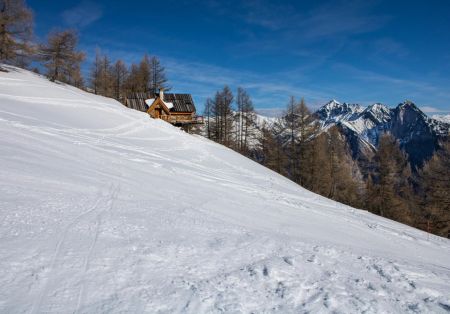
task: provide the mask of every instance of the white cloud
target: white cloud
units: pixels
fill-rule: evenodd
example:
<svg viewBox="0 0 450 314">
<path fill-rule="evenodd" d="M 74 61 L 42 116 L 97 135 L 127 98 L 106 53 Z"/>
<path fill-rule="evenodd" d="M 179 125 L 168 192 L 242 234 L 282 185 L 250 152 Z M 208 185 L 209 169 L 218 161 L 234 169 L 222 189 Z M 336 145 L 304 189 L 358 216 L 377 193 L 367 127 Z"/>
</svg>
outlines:
<svg viewBox="0 0 450 314">
<path fill-rule="evenodd" d="M 85 27 L 91 24 L 96 21 L 102 17 L 103 13 L 101 6 L 94 2 L 90 1 L 83 1 L 74 7 L 69 9 L 62 12 L 62 18 L 66 24 L 72 27 Z"/>
<path fill-rule="evenodd" d="M 447 111 L 443 111 L 442 109 L 434 108 L 436 107 L 426 106 L 421 106 L 420 108 L 423 112 L 428 113 L 438 113 L 449 112 Z"/>
</svg>

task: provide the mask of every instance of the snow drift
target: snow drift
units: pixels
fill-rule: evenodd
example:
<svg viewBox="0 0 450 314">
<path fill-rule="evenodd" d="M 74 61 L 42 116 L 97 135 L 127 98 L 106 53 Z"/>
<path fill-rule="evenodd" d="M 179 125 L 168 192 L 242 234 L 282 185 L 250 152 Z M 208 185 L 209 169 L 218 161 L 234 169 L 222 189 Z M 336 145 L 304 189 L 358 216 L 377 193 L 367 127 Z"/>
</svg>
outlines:
<svg viewBox="0 0 450 314">
<path fill-rule="evenodd" d="M 33 73 L 10 67 L 10 73 L 0 73 L 0 313 L 57 313 L 156 312 L 160 313 L 241 312 L 445 312 L 450 311 L 450 241 L 417 230 L 326 199 L 303 189 L 288 180 L 226 148 L 200 137 L 189 135 L 162 121 L 150 119 L 146 114 L 128 109 L 113 100 L 93 95 L 65 85 L 52 83 Z"/>
</svg>

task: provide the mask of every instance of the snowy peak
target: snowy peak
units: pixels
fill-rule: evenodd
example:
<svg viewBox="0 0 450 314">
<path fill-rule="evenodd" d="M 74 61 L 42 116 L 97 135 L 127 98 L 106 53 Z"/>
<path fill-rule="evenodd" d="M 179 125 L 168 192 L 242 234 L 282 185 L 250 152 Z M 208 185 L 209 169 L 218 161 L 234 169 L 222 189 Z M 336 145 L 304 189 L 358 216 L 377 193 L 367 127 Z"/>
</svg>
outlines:
<svg viewBox="0 0 450 314">
<path fill-rule="evenodd" d="M 386 106 L 380 103 L 375 103 L 366 108 L 363 113 L 362 116 L 367 119 L 371 119 L 374 123 L 388 122 L 391 118 L 391 113 L 390 109 Z"/>
<path fill-rule="evenodd" d="M 448 136 L 450 129 L 450 124 L 437 120 L 430 118 L 416 106 L 413 102 L 409 101 L 405 101 L 392 110 L 394 114 L 395 119 L 398 123 L 406 125 L 408 129 L 416 131 L 417 134 L 420 129 L 422 129 L 422 131 L 426 130 L 439 136 Z"/>
<path fill-rule="evenodd" d="M 361 114 L 360 119 L 362 119 L 370 121 L 375 124 L 386 123 L 390 121 L 392 116 L 391 110 L 387 107 L 385 105 L 378 103 L 374 103 L 376 104 L 371 105 L 365 109 L 363 113 Z"/>
<path fill-rule="evenodd" d="M 415 105 L 415 103 L 409 100 L 406 100 L 404 101 L 397 106 L 403 109 L 409 109 L 419 111 L 421 110 Z"/>
<path fill-rule="evenodd" d="M 393 115 L 392 126 L 394 130 L 400 129 L 404 137 L 408 133 L 429 132 L 430 130 L 430 126 L 428 122 L 428 118 L 413 102 L 409 101 L 405 101 L 392 110 Z"/>
<path fill-rule="evenodd" d="M 389 108 L 383 104 L 381 103 L 374 103 L 365 109 L 365 110 L 369 110 L 375 112 L 389 112 Z"/>
<path fill-rule="evenodd" d="M 326 103 L 323 107 L 325 108 L 329 108 L 331 110 L 335 108 L 340 108 L 342 106 L 341 103 L 334 99 Z"/>
<path fill-rule="evenodd" d="M 363 111 L 360 105 L 356 104 L 341 103 L 335 100 L 331 100 L 319 109 L 316 114 L 322 122 L 326 122 L 325 124 L 333 123 L 338 122 L 344 120 L 351 120 L 355 118 L 359 114 Z"/>
<path fill-rule="evenodd" d="M 394 110 L 394 112 L 398 112 L 398 114 L 403 116 L 404 114 L 419 116 L 425 120 L 427 119 L 427 116 L 412 102 L 408 100 L 407 100 L 402 103 L 399 104 Z"/>
</svg>

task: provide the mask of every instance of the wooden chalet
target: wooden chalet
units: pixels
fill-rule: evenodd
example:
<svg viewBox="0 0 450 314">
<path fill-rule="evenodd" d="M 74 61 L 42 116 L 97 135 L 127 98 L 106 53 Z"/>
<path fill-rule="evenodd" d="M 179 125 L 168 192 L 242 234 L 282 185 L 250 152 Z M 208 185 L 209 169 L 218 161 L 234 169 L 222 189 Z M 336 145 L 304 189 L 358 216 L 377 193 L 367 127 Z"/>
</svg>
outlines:
<svg viewBox="0 0 450 314">
<path fill-rule="evenodd" d="M 198 124 L 203 122 L 201 117 L 196 116 L 196 110 L 191 94 L 180 94 L 166 93 L 162 90 L 158 93 L 134 93 L 128 96 L 125 100 L 125 105 L 130 108 L 144 112 L 146 112 L 152 117 L 156 119 L 161 119 L 174 125 L 181 126 L 191 124 Z"/>
</svg>

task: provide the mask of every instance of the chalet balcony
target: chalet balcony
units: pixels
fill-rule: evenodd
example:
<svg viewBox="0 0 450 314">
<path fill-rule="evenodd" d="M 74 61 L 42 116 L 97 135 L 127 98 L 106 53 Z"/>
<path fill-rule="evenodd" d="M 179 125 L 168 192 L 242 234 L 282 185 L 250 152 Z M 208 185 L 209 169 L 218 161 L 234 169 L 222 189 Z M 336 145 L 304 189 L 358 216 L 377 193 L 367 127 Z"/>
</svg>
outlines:
<svg viewBox="0 0 450 314">
<path fill-rule="evenodd" d="M 172 124 L 203 124 L 204 122 L 203 116 L 182 115 L 165 115 L 160 117 L 163 120 Z"/>
<path fill-rule="evenodd" d="M 181 115 L 183 114 L 179 115 L 164 115 L 160 117 L 163 120 L 170 123 L 175 125 L 192 124 L 203 124 L 204 122 L 203 116 L 192 116 L 191 114 Z"/>
</svg>

